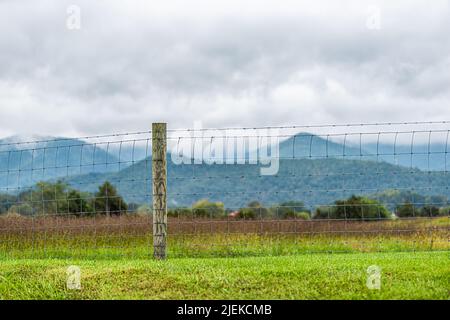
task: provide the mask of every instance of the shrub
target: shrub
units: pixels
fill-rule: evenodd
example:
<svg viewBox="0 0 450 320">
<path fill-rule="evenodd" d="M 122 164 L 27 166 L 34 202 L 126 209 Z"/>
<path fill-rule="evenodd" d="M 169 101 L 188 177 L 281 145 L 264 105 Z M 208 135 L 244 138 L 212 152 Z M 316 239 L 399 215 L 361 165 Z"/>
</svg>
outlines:
<svg viewBox="0 0 450 320">
<path fill-rule="evenodd" d="M 128 208 L 127 204 L 122 197 L 118 194 L 117 190 L 110 182 L 106 181 L 99 189 L 95 196 L 94 204 L 95 212 L 98 214 L 104 214 L 108 216 L 113 215 L 111 214 L 118 215 L 127 212 Z"/>
<path fill-rule="evenodd" d="M 381 204 L 378 201 L 364 197 L 354 195 L 347 199 L 335 201 L 334 205 L 332 206 L 321 207 L 316 210 L 314 217 L 316 219 L 343 219 L 370 220 L 380 218 L 391 218 L 391 213 Z"/>
<path fill-rule="evenodd" d="M 90 195 L 71 188 L 65 183 L 61 181 L 58 181 L 54 183 L 44 182 L 40 182 L 32 189 L 19 194 L 18 201 L 23 204 L 14 206 L 10 209 L 14 210 L 21 214 L 29 215 L 34 214 L 74 214 L 79 215 L 92 213 L 92 207 L 90 202 L 88 199 Z M 36 199 L 42 200 L 37 202 Z"/>
<path fill-rule="evenodd" d="M 7 213 L 8 211 L 11 207 L 16 201 L 17 200 L 15 196 L 10 195 L 6 194 L 0 194 L 0 214 Z"/>
<path fill-rule="evenodd" d="M 91 215 L 92 213 L 92 208 L 89 202 L 85 198 L 85 197 L 82 193 L 77 190 L 70 190 L 67 195 L 67 202 L 62 206 L 61 210 L 64 212 L 74 214 L 79 216 L 80 215 Z"/>
<path fill-rule="evenodd" d="M 439 207 L 432 205 L 425 205 L 420 211 L 420 216 L 425 217 L 436 217 L 440 215 L 440 212 Z"/>
<path fill-rule="evenodd" d="M 440 209 L 440 216 L 450 216 L 450 207 L 443 207 L 441 208 Z"/>
<path fill-rule="evenodd" d="M 257 210 L 256 210 L 252 208 L 241 208 L 239 212 L 239 218 L 246 219 L 256 219 L 257 217 Z"/>
<path fill-rule="evenodd" d="M 41 182 L 37 183 L 33 189 L 23 192 L 18 196 L 18 200 L 22 205 L 13 206 L 11 209 L 20 214 L 67 214 L 67 201 L 68 185 L 60 181 L 56 182 L 57 183 Z M 42 200 L 37 202 L 36 199 Z"/>
<path fill-rule="evenodd" d="M 297 218 L 301 217 L 305 218 L 305 214 L 306 214 L 308 218 L 306 219 L 309 219 L 310 215 L 303 202 L 294 201 L 290 201 L 288 202 L 280 203 L 278 206 L 273 208 L 273 212 L 274 210 L 276 216 L 284 219 Z"/>
<path fill-rule="evenodd" d="M 192 215 L 192 210 L 189 208 L 173 208 L 168 210 L 168 216 L 171 217 L 191 217 Z"/>
<path fill-rule="evenodd" d="M 412 203 L 408 202 L 405 203 L 401 205 L 398 205 L 395 211 L 396 212 L 396 216 L 401 218 L 404 217 L 408 217 L 419 216 L 420 214 L 420 210 L 413 205 Z"/>
<path fill-rule="evenodd" d="M 406 203 L 398 206 L 396 210 L 396 215 L 401 218 L 404 217 L 432 217 L 443 216 L 448 215 L 448 208 L 440 208 L 436 206 L 432 205 L 426 205 L 419 209 L 409 202 Z"/>
<path fill-rule="evenodd" d="M 255 219 L 261 217 L 269 216 L 270 214 L 269 210 L 267 208 L 263 207 L 261 203 L 257 201 L 252 201 L 246 207 L 239 210 L 239 218 L 246 219 Z"/>
<path fill-rule="evenodd" d="M 195 217 L 215 217 L 224 216 L 225 214 L 224 204 L 221 202 L 211 202 L 206 199 L 204 199 L 197 201 L 192 207 L 192 211 Z"/>
<path fill-rule="evenodd" d="M 34 214 L 34 210 L 32 206 L 28 204 L 24 203 L 26 204 L 14 205 L 11 207 L 10 208 L 7 214 L 10 215 L 14 216 L 15 215 L 21 215 L 30 216 Z"/>
<path fill-rule="evenodd" d="M 304 220 L 310 220 L 311 216 L 310 217 L 310 212 L 299 212 L 295 214 L 295 218 L 297 219 Z"/>
</svg>

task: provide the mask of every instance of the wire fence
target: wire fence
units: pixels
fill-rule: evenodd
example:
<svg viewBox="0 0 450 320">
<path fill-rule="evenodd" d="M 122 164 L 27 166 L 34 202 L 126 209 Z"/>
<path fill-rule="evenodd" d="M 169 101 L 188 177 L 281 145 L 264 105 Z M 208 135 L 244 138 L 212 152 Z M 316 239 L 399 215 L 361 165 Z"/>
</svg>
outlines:
<svg viewBox="0 0 450 320">
<path fill-rule="evenodd" d="M 450 122 L 432 122 L 357 124 L 247 128 L 214 128 L 168 129 L 167 135 L 167 215 L 161 222 L 167 230 L 167 253 L 168 257 L 274 255 L 325 252 L 449 251 L 450 230 L 450 182 L 448 175 Z M 14 137 L 0 141 L 0 248 L 2 257 L 149 257 L 153 255 L 154 237 L 152 174 L 152 131 L 77 138 L 56 138 L 26 139 Z"/>
<path fill-rule="evenodd" d="M 5 140 L 0 143 L 0 243 L 1 251 L 5 256 L 32 257 L 62 257 L 142 255 L 149 254 L 151 239 L 151 158 L 151 132 L 138 132 L 71 139 L 65 138 L 45 138 L 38 141 L 26 140 L 14 137 Z"/>
</svg>

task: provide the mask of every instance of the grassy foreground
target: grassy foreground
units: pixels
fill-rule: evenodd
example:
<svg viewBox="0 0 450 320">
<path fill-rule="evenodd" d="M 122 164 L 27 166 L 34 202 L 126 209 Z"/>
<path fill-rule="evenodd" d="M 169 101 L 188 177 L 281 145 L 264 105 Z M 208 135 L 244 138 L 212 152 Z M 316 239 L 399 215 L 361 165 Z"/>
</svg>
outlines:
<svg viewBox="0 0 450 320">
<path fill-rule="evenodd" d="M 450 299 L 450 257 L 448 252 L 374 253 L 318 254 L 302 254 L 291 256 L 223 258 L 182 258 L 159 262 L 144 259 L 124 260 L 82 260 L 46 259 L 42 260 L 20 259 L 0 260 L 0 299 Z M 81 290 L 67 290 L 66 285 L 66 270 L 69 265 L 78 265 L 81 269 Z M 366 285 L 367 277 L 367 268 L 372 265 L 378 265 L 382 270 L 380 290 L 369 290 Z"/>
</svg>

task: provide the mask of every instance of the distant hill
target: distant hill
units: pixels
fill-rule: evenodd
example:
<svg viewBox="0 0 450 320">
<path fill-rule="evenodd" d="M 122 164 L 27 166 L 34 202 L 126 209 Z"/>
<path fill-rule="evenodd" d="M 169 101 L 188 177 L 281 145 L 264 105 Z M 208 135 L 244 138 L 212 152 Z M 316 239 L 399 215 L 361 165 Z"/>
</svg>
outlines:
<svg viewBox="0 0 450 320">
<path fill-rule="evenodd" d="M 446 171 L 450 169 L 450 158 L 446 147 L 445 143 L 433 143 L 428 146 L 427 144 L 415 144 L 411 149 L 411 145 L 396 145 L 395 149 L 393 144 L 380 143 L 379 145 L 375 144 L 365 144 L 364 147 L 365 151 L 376 156 L 378 153 L 378 159 L 394 164 L 407 167 L 418 168 L 425 171 Z"/>
<path fill-rule="evenodd" d="M 309 133 L 302 132 L 304 133 L 299 133 L 285 140 L 280 143 L 280 157 L 287 159 L 312 159 L 335 158 L 343 158 L 354 159 L 354 156 L 358 156 L 361 152 L 360 148 L 350 144 L 348 142 L 344 143 L 344 142 L 339 143 L 334 141 L 333 137 L 325 138 Z"/>
<path fill-rule="evenodd" d="M 365 143 L 357 144 L 350 141 L 346 141 L 345 136 L 339 136 L 339 142 L 335 141 L 336 137 L 332 136 L 328 137 L 321 137 L 308 133 L 300 133 L 287 139 L 280 144 L 280 156 L 287 159 L 313 159 L 336 158 L 351 160 L 361 160 L 384 161 L 393 164 L 413 168 L 417 168 L 426 171 L 444 171 L 449 169 L 450 163 L 450 157 L 447 155 L 450 150 L 450 148 L 446 148 L 446 142 L 416 143 L 411 144 L 389 143 L 382 141 L 379 143 Z"/>
<path fill-rule="evenodd" d="M 448 205 L 448 199 L 446 196 L 438 195 L 426 195 L 416 192 L 409 190 L 395 190 L 390 189 L 370 195 L 369 197 L 377 200 L 385 204 L 388 209 L 393 210 L 399 204 L 412 203 L 415 207 L 420 208 L 426 205 L 431 205 L 435 206 L 440 207 Z"/>
<path fill-rule="evenodd" d="M 216 201 L 223 201 L 228 208 L 236 208 L 244 206 L 251 201 L 256 200 L 268 205 L 291 200 L 303 201 L 310 207 L 325 205 L 354 194 L 374 195 L 389 189 L 410 190 L 422 195 L 436 195 L 449 196 L 450 179 L 441 172 L 424 172 L 417 169 L 411 169 L 382 162 L 334 159 L 281 159 L 279 175 L 271 176 L 260 176 L 260 167 L 255 165 L 175 165 L 168 159 L 168 198 L 169 206 L 189 206 L 199 199 L 206 198 Z M 93 174 L 74 177 L 67 180 L 70 185 L 93 193 L 101 182 L 108 180 L 115 184 L 127 201 L 137 203 L 151 203 L 151 159 L 149 158 L 117 173 Z"/>
<path fill-rule="evenodd" d="M 416 146 L 414 151 L 418 153 L 411 156 L 410 146 L 400 146 L 394 151 L 389 144 L 368 144 L 358 145 L 327 139 L 306 133 L 300 133 L 280 143 L 280 172 L 274 176 L 260 176 L 260 165 L 210 165 L 206 164 L 188 165 L 174 165 L 169 154 L 168 165 L 169 206 L 188 206 L 202 198 L 224 202 L 228 208 L 245 206 L 249 201 L 256 200 L 268 205 L 291 200 L 303 201 L 310 207 L 325 205 L 354 194 L 376 195 L 391 206 L 405 197 L 382 194 L 387 190 L 410 191 L 425 196 L 449 197 L 450 181 L 445 172 L 439 171 L 446 167 L 445 157 L 429 154 L 428 150 L 440 150 L 442 145 Z M 76 188 L 84 191 L 95 192 L 100 184 L 107 180 L 115 184 L 127 201 L 140 204 L 151 202 L 151 158 L 149 147 L 132 143 L 100 146 L 76 139 L 54 138 L 39 138 L 47 141 L 28 144 L 16 144 L 25 138 L 14 137 L 0 140 L 0 192 L 16 192 L 43 180 L 63 179 Z"/>
<path fill-rule="evenodd" d="M 48 180 L 80 174 L 85 174 L 95 172 L 106 172 L 117 171 L 117 166 L 118 158 L 110 153 L 101 148 L 81 140 L 75 139 L 48 137 L 33 137 L 33 139 L 44 142 L 30 142 L 22 137 L 11 137 L 4 139 L 0 139 L 0 188 L 4 189 L 12 189 L 23 188 L 34 184 L 39 181 Z"/>
</svg>

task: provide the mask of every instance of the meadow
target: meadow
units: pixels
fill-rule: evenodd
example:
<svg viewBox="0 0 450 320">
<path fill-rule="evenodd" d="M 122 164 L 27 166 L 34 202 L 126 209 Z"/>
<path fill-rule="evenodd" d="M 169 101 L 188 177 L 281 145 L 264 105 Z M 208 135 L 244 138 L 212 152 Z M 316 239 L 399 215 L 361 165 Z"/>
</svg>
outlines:
<svg viewBox="0 0 450 320">
<path fill-rule="evenodd" d="M 99 217 L 89 218 L 50 216 L 29 218 L 18 216 L 0 217 L 0 299 L 7 299 L 403 299 L 450 299 L 449 217 L 377 221 L 250 220 L 169 218 L 168 261 L 152 261 L 152 222 L 150 216 Z M 70 264 L 80 266 L 82 273 L 82 290 L 70 290 L 66 288 L 67 268 Z M 382 290 L 370 290 L 366 287 L 367 267 L 377 264 L 382 270 Z"/>
<path fill-rule="evenodd" d="M 249 299 L 253 300 L 262 299 L 450 299 L 449 287 L 450 269 L 448 252 L 415 252 L 413 253 L 363 253 L 341 254 L 304 254 L 288 256 L 224 258 L 190 258 L 170 259 L 166 261 L 155 261 L 148 259 L 115 260 L 107 259 L 86 260 L 48 259 L 0 260 L 0 299 Z M 68 290 L 66 286 L 67 268 L 72 265 L 80 266 L 81 272 L 81 290 Z M 381 268 L 381 290 L 369 290 L 366 285 L 367 277 L 367 268 L 373 264 Z"/>
</svg>

